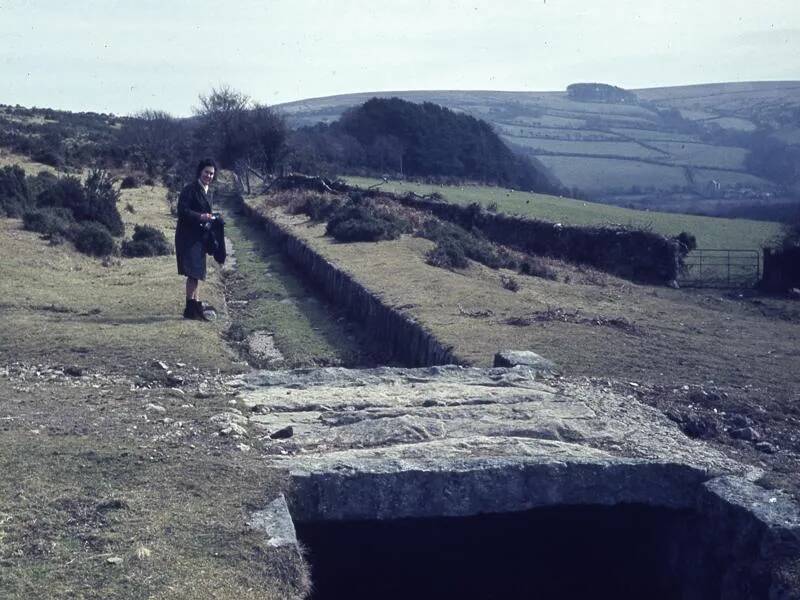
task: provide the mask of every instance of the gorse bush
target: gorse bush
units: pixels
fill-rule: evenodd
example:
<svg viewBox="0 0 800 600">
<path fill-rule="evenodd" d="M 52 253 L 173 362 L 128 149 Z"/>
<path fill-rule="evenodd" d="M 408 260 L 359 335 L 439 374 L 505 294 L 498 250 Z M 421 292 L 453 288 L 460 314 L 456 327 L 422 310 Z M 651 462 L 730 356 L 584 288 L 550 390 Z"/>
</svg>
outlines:
<svg viewBox="0 0 800 600">
<path fill-rule="evenodd" d="M 376 205 L 371 199 L 358 196 L 354 196 L 345 205 L 337 208 L 331 215 L 325 232 L 339 241 L 348 242 L 375 241 L 397 239 L 402 233 L 411 231 L 411 224 L 397 215 L 393 214 L 386 209 Z"/>
<path fill-rule="evenodd" d="M 454 224 L 433 219 L 426 220 L 417 235 L 438 243 L 437 247 L 441 246 L 441 253 L 452 257 L 463 255 L 475 261 L 494 269 L 509 266 L 509 262 L 513 259 L 505 253 L 501 254 L 495 249 L 494 245 L 483 237 L 480 233 L 468 231 Z M 462 268 L 455 265 L 441 265 L 445 266 L 453 266 L 457 268 Z M 460 248 L 459 252 L 455 252 L 455 247 Z"/>
<path fill-rule="evenodd" d="M 139 186 L 138 180 L 132 175 L 128 175 L 121 180 L 120 189 L 129 189 L 138 188 Z"/>
<path fill-rule="evenodd" d="M 114 188 L 114 180 L 105 170 L 93 170 L 85 182 L 86 202 L 86 210 L 84 219 L 77 215 L 78 220 L 93 220 L 102 224 L 114 235 L 122 235 L 124 231 L 124 226 L 117 206 L 120 196 L 119 192 Z"/>
<path fill-rule="evenodd" d="M 114 180 L 104 171 L 96 170 L 91 172 L 84 185 L 76 178 L 69 176 L 61 178 L 51 186 L 45 189 L 37 196 L 36 203 L 39 207 L 52 207 L 68 209 L 72 214 L 75 220 L 81 222 L 97 222 L 101 224 L 113 235 L 122 235 L 124 227 L 117 205 L 119 194 L 114 188 Z"/>
<path fill-rule="evenodd" d="M 466 268 L 468 265 L 468 260 L 462 245 L 453 239 L 444 239 L 436 243 L 435 247 L 426 254 L 426 262 L 431 265 L 442 268 Z"/>
<path fill-rule="evenodd" d="M 122 254 L 127 257 L 143 257 L 167 255 L 172 253 L 172 247 L 161 231 L 153 227 L 146 225 L 136 225 L 131 240 L 127 240 L 122 243 Z"/>
<path fill-rule="evenodd" d="M 697 243 L 696 238 L 693 234 L 683 231 L 676 238 L 676 239 L 680 245 L 680 253 L 684 256 L 697 248 Z"/>
<path fill-rule="evenodd" d="M 28 206 L 30 199 L 29 191 L 24 170 L 18 166 L 14 165 L 0 168 L 0 216 L 9 217 L 18 217 L 22 215 Z"/>
<path fill-rule="evenodd" d="M 64 208 L 48 207 L 26 211 L 23 216 L 23 225 L 24 229 L 41 233 L 48 237 L 69 238 L 75 222 L 70 211 Z"/>
<path fill-rule="evenodd" d="M 557 280 L 557 274 L 555 270 L 545 264 L 539 259 L 532 257 L 530 257 L 523 260 L 518 267 L 518 272 L 523 275 L 537 277 L 554 281 Z"/>
<path fill-rule="evenodd" d="M 115 248 L 114 241 L 107 228 L 98 222 L 88 221 L 89 222 L 77 223 L 71 229 L 70 236 L 74 243 L 77 250 L 85 254 L 96 256 L 107 256 L 113 253 Z"/>
<path fill-rule="evenodd" d="M 342 199 L 338 197 L 310 192 L 302 192 L 291 200 L 288 207 L 288 211 L 292 214 L 307 214 L 311 220 L 317 222 L 328 220 L 337 209 L 341 208 L 344 203 Z"/>
<path fill-rule="evenodd" d="M 505 276 L 501 276 L 501 284 L 503 288 L 513 292 L 518 292 L 520 288 L 518 281 L 513 277 Z"/>
</svg>

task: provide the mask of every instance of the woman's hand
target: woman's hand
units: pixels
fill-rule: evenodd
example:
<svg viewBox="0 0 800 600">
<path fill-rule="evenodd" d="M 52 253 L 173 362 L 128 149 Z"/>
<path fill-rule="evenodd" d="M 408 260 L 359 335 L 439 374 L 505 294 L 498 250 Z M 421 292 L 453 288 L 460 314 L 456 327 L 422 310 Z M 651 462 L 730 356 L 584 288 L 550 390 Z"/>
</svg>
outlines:
<svg viewBox="0 0 800 600">
<path fill-rule="evenodd" d="M 200 216 L 200 221 L 205 222 L 213 220 L 213 215 L 210 213 L 201 213 Z"/>
</svg>

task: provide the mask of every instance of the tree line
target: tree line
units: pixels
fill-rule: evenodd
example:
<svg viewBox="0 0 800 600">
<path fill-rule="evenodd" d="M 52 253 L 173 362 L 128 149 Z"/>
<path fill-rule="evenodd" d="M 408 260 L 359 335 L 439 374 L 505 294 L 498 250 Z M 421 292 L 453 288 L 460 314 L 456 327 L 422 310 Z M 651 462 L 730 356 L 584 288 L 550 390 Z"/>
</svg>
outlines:
<svg viewBox="0 0 800 600">
<path fill-rule="evenodd" d="M 528 159 L 511 152 L 487 122 L 431 103 L 416 104 L 395 98 L 371 100 L 346 112 L 337 122 L 290 131 L 281 115 L 271 108 L 253 101 L 243 93 L 223 85 L 200 97 L 192 118 L 176 118 L 164 111 L 149 109 L 128 117 L 91 113 L 69 113 L 47 109 L 6 108 L 0 115 L 3 122 L 0 144 L 57 167 L 74 167 L 127 168 L 144 172 L 150 177 L 161 177 L 171 188 L 180 185 L 199 156 L 213 156 L 223 168 L 254 169 L 264 174 L 281 170 L 330 175 L 349 173 L 466 179 L 530 190 L 547 190 L 546 180 Z M 8 115 L 40 117 L 36 120 L 11 119 Z"/>
</svg>

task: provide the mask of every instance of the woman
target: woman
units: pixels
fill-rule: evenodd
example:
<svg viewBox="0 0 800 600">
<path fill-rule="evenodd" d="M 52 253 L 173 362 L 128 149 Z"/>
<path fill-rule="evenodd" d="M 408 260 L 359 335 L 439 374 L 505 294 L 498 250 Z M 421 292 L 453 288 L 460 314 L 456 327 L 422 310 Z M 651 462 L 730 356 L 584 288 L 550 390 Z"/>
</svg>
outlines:
<svg viewBox="0 0 800 600">
<path fill-rule="evenodd" d="M 209 186 L 215 177 L 216 165 L 212 159 L 202 159 L 196 167 L 196 181 L 185 186 L 180 194 L 177 207 L 178 217 L 175 240 L 178 274 L 186 276 L 186 303 L 183 315 L 186 319 L 208 320 L 204 315 L 202 305 L 198 298 L 199 281 L 206 278 L 206 252 L 204 244 L 204 225 L 213 219 L 209 197 Z"/>
</svg>

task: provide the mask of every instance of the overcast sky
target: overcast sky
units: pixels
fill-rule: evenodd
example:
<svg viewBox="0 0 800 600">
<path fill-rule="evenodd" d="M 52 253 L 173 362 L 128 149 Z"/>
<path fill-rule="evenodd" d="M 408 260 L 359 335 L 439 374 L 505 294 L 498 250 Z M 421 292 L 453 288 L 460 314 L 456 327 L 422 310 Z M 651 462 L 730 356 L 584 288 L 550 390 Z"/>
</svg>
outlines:
<svg viewBox="0 0 800 600">
<path fill-rule="evenodd" d="M 729 81 L 800 80 L 800 0 L 478 0 L 467 2 L 440 0 L 262 0 L 258 1 L 160 0 L 0 0 L 0 103 L 127 114 L 146 108 L 163 109 L 177 116 L 190 115 L 199 95 L 224 83 L 266 104 L 351 92 L 434 89 L 543 91 L 560 90 L 575 81 L 599 81 L 631 88 Z"/>
</svg>

